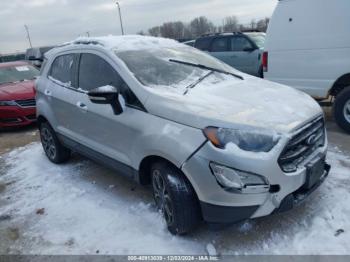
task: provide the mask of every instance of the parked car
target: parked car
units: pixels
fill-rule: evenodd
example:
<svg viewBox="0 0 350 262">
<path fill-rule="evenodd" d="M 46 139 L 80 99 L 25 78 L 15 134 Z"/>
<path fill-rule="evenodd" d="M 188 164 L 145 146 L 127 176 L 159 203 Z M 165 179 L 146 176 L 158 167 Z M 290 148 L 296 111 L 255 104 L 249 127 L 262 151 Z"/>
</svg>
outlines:
<svg viewBox="0 0 350 262">
<path fill-rule="evenodd" d="M 141 36 L 111 36 L 98 38 L 81 38 L 47 53 L 46 62 L 36 83 L 37 114 L 42 144 L 47 157 L 54 163 L 61 163 L 69 159 L 72 150 L 111 167 L 145 185 L 151 184 L 156 204 L 163 214 L 171 234 L 182 234 L 193 230 L 203 218 L 208 223 L 234 223 L 246 219 L 264 216 L 291 208 L 319 186 L 328 175 L 329 167 L 326 163 L 327 140 L 322 109 L 312 98 L 294 89 L 244 74 L 202 51 L 179 43 L 173 40 Z"/>
<path fill-rule="evenodd" d="M 38 68 L 40 68 L 41 67 L 44 56 L 44 54 L 55 47 L 56 46 L 43 46 L 45 47 L 40 47 L 30 48 L 26 50 L 25 58 L 26 60 L 31 62 L 32 64 Z"/>
<path fill-rule="evenodd" d="M 213 56 L 219 59 L 238 70 L 255 76 L 262 77 L 263 74 L 262 69 L 262 57 L 265 39 L 265 33 L 259 32 L 237 32 L 233 33 L 227 33 L 207 35 L 196 39 L 194 46 L 200 50 L 208 52 Z"/>
<path fill-rule="evenodd" d="M 0 63 L 0 128 L 9 127 L 15 127 L 27 125 L 33 123 L 36 119 L 36 117 L 34 83 L 35 78 L 39 75 L 39 71 L 29 64 L 25 62 L 10 62 L 6 63 Z"/>
<path fill-rule="evenodd" d="M 268 28 L 264 58 L 265 78 L 277 82 L 288 85 L 303 91 L 320 101 L 329 100 L 334 101 L 333 106 L 334 117 L 339 126 L 350 133 L 350 20 L 349 14 L 350 6 L 350 0 L 314 0 L 304 1 L 300 0 L 290 1 L 279 1 Z"/>
</svg>

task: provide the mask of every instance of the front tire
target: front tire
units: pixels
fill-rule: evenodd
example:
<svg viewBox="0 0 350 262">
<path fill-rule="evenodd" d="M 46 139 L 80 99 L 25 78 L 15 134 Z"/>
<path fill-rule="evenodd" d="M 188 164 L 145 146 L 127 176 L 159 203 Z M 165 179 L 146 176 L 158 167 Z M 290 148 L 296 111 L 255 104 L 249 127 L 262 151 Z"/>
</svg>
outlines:
<svg viewBox="0 0 350 262">
<path fill-rule="evenodd" d="M 337 96 L 335 102 L 333 106 L 333 112 L 336 123 L 344 130 L 349 133 L 350 133 L 350 86 L 342 90 Z"/>
<path fill-rule="evenodd" d="M 56 164 L 62 163 L 68 161 L 71 155 L 71 151 L 63 146 L 57 137 L 56 133 L 55 132 L 51 126 L 47 123 L 41 123 L 39 127 L 40 133 L 41 142 L 46 155 L 50 161 Z"/>
<path fill-rule="evenodd" d="M 170 232 L 175 235 L 180 235 L 188 233 L 194 230 L 198 225 L 200 221 L 200 209 L 196 195 L 191 185 L 180 171 L 175 167 L 165 162 L 158 162 L 153 165 L 151 169 L 153 193 L 156 204 L 159 210 L 161 210 Z"/>
</svg>

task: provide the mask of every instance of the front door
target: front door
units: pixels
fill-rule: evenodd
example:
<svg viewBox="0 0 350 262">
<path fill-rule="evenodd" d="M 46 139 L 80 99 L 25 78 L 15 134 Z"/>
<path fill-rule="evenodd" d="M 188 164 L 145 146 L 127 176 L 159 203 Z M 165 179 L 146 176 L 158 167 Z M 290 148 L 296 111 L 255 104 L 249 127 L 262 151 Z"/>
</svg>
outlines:
<svg viewBox="0 0 350 262">
<path fill-rule="evenodd" d="M 81 134 L 83 138 L 82 144 L 95 151 L 127 165 L 131 166 L 130 147 L 132 143 L 140 134 L 142 130 L 139 126 L 140 123 L 135 123 L 140 118 L 139 114 L 146 114 L 140 110 L 124 105 L 130 103 L 130 97 L 135 98 L 128 87 L 119 74 L 112 66 L 113 62 L 106 57 L 95 53 L 83 53 L 80 58 L 78 83 L 80 92 L 85 92 L 77 102 L 77 109 L 75 118 L 77 122 L 76 124 L 77 132 Z M 120 115 L 115 115 L 110 104 L 96 104 L 91 102 L 88 96 L 87 92 L 98 87 L 106 86 L 108 85 L 116 87 L 120 93 L 120 101 L 124 109 Z"/>
<path fill-rule="evenodd" d="M 238 35 L 230 38 L 230 44 L 229 42 L 231 53 L 230 60 L 229 64 L 241 71 L 253 75 L 258 76 L 259 66 L 259 53 L 260 55 L 259 49 L 254 48 L 252 44 L 247 38 L 243 36 Z"/>
</svg>

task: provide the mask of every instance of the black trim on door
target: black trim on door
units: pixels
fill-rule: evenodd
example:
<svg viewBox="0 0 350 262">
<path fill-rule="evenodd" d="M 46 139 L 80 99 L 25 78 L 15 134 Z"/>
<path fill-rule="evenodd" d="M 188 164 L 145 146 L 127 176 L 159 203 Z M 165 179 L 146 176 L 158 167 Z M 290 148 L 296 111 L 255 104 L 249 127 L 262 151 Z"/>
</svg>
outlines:
<svg viewBox="0 0 350 262">
<path fill-rule="evenodd" d="M 62 144 L 73 151 L 78 153 L 92 160 L 110 168 L 116 171 L 122 175 L 126 177 L 130 178 L 139 183 L 138 171 L 135 169 L 119 161 L 104 155 L 94 150 L 75 141 L 61 134 L 57 134 L 58 137 Z"/>
</svg>

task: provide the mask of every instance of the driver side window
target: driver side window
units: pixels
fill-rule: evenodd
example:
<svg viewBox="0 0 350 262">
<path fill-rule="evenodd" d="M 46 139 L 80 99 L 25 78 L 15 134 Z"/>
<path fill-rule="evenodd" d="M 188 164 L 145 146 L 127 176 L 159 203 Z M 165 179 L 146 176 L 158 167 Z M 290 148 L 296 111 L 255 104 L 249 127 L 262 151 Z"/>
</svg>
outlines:
<svg viewBox="0 0 350 262">
<path fill-rule="evenodd" d="M 103 59 L 96 55 L 86 53 L 81 55 L 80 61 L 79 72 L 79 87 L 85 91 L 89 91 L 98 87 L 106 86 L 107 85 L 111 85 L 121 89 L 123 84 L 123 81 L 119 75 L 112 67 L 112 66 Z"/>
<path fill-rule="evenodd" d="M 86 91 L 89 91 L 98 87 L 109 85 L 116 87 L 125 100 L 127 105 L 133 106 L 139 108 L 143 108 L 142 105 L 133 92 L 132 92 L 116 70 L 106 61 L 100 57 L 94 54 L 86 53 L 82 53 L 80 60 L 79 68 L 78 87 Z"/>
</svg>

